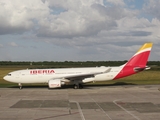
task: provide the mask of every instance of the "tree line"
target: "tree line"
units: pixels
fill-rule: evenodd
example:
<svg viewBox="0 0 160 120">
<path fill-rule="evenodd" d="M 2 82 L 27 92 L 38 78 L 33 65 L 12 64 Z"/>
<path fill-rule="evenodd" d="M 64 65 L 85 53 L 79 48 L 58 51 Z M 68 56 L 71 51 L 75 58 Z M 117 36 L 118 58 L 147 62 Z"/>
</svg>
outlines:
<svg viewBox="0 0 160 120">
<path fill-rule="evenodd" d="M 57 61 L 40 61 L 36 62 L 22 61 L 0 61 L 0 66 L 10 66 L 14 65 L 19 66 L 17 65 L 23 66 L 21 65 L 30 66 L 53 66 L 66 67 L 70 66 L 68 67 L 88 67 L 103 66 L 118 66 L 126 63 L 127 61 L 125 60 L 123 61 L 65 61 L 61 62 Z M 160 61 L 150 61 L 146 64 L 149 66 L 160 66 Z"/>
</svg>

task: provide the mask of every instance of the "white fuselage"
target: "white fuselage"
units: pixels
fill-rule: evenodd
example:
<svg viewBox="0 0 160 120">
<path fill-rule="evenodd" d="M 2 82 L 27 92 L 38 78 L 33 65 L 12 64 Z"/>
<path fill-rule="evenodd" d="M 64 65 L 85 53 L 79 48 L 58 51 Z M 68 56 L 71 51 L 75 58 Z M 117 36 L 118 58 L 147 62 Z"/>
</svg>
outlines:
<svg viewBox="0 0 160 120">
<path fill-rule="evenodd" d="M 47 82 L 51 79 L 61 79 L 74 76 L 82 76 L 88 74 L 95 74 L 93 78 L 94 78 L 94 81 L 103 81 L 115 79 L 113 78 L 120 72 L 123 67 L 91 67 L 89 68 L 72 68 L 54 69 L 34 69 L 20 70 L 12 72 L 5 76 L 4 79 L 10 82 L 19 83 L 49 83 Z M 105 72 L 105 71 L 110 68 L 112 69 L 108 72 Z M 90 81 L 85 80 L 81 82 L 92 82 Z"/>
</svg>

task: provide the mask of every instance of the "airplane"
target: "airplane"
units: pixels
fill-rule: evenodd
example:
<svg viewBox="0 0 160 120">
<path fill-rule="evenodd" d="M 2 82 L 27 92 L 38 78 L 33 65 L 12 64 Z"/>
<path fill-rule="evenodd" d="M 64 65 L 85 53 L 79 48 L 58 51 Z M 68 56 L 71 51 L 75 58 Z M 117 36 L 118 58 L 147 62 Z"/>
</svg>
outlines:
<svg viewBox="0 0 160 120">
<path fill-rule="evenodd" d="M 147 66 L 146 66 L 150 52 L 152 47 L 152 43 L 145 43 L 130 59 L 129 61 L 124 64 L 120 66 L 114 67 L 107 67 L 103 66 L 99 67 L 95 67 L 75 68 L 66 68 L 46 69 L 33 69 L 19 70 L 8 73 L 3 79 L 10 82 L 17 83 L 18 83 L 19 88 L 22 89 L 22 84 L 27 84 L 27 83 L 31 84 L 36 83 L 47 83 L 49 89 L 54 88 L 59 88 L 63 85 L 72 84 L 74 89 L 76 89 L 83 88 L 82 84 L 84 84 L 90 82 L 105 81 L 114 80 L 134 74 L 135 74 L 144 70 L 147 70 L 151 68 Z"/>
</svg>

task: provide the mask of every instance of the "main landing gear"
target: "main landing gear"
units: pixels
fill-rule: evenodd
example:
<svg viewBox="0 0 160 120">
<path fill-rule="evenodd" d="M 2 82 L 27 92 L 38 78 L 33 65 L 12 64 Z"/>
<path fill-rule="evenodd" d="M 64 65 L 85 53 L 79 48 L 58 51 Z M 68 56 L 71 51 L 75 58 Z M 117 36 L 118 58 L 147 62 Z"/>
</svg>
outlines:
<svg viewBox="0 0 160 120">
<path fill-rule="evenodd" d="M 81 84 L 74 84 L 74 89 L 82 89 L 83 87 L 83 85 Z"/>
<path fill-rule="evenodd" d="M 22 87 L 22 84 L 20 83 L 18 83 L 19 88 L 21 91 Z"/>
</svg>

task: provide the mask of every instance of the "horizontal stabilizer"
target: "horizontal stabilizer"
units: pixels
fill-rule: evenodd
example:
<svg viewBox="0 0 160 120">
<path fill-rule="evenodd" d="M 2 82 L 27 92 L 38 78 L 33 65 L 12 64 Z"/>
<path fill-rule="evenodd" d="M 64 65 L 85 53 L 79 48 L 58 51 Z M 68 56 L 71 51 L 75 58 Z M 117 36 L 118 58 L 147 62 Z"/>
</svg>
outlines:
<svg viewBox="0 0 160 120">
<path fill-rule="evenodd" d="M 134 71 L 137 72 L 150 69 L 151 68 L 147 66 L 142 68 L 138 67 L 136 67 L 135 66 Z"/>
</svg>

